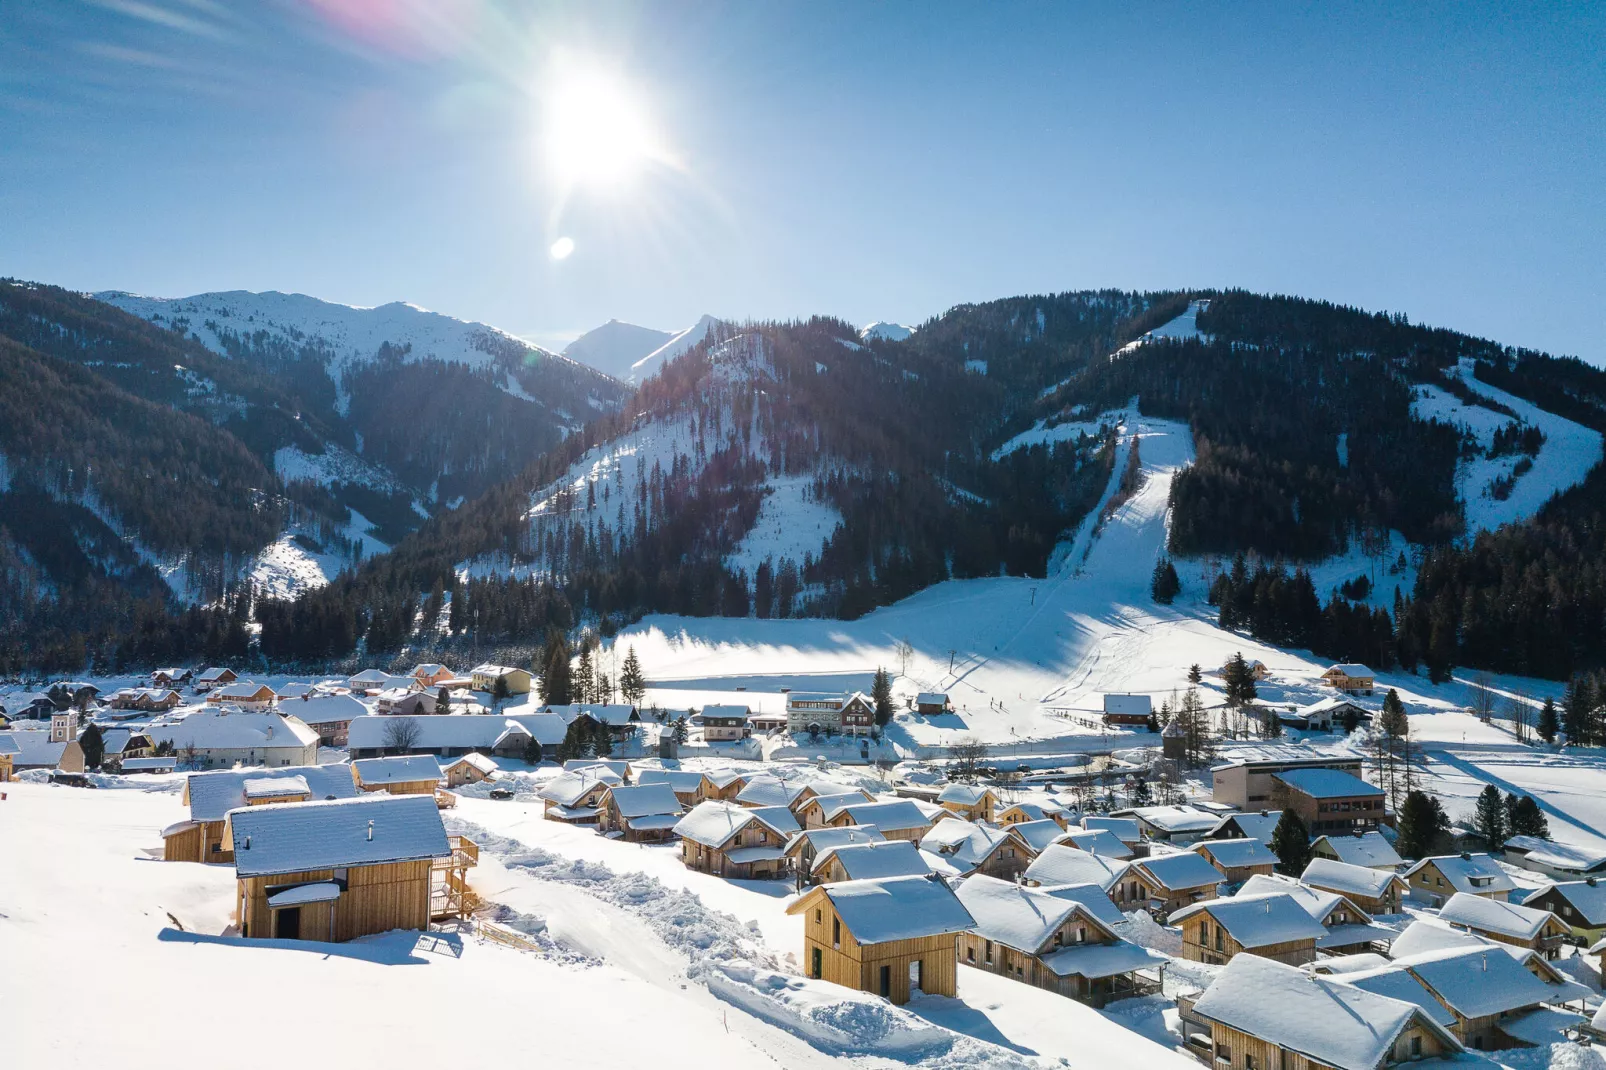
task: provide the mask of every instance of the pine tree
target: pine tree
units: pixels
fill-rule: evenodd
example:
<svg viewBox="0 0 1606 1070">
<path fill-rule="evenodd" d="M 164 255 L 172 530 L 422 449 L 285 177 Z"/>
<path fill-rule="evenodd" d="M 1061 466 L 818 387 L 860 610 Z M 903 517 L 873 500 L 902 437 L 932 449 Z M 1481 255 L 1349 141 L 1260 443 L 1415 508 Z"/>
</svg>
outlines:
<svg viewBox="0 0 1606 1070">
<path fill-rule="evenodd" d="M 1151 578 L 1151 594 L 1155 601 L 1162 604 L 1171 604 L 1180 590 L 1180 579 L 1170 558 L 1162 556 L 1156 563 Z"/>
<path fill-rule="evenodd" d="M 435 713 L 443 715 L 450 713 L 450 693 L 447 687 L 443 686 L 437 690 Z M 496 681 L 501 687 L 505 698 L 506 684 L 499 676 Z"/>
<path fill-rule="evenodd" d="M 1308 828 L 1292 807 L 1283 809 L 1268 846 L 1278 856 L 1277 871 L 1287 876 L 1299 877 L 1310 863 L 1311 851 Z"/>
<path fill-rule="evenodd" d="M 878 726 L 885 727 L 892 719 L 894 708 L 891 686 L 891 676 L 885 669 L 878 667 L 875 672 L 872 685 L 872 696 L 875 708 L 875 721 Z"/>
<path fill-rule="evenodd" d="M 1503 844 L 1507 835 L 1506 816 L 1504 804 L 1500 791 L 1493 785 L 1487 785 L 1476 800 L 1473 825 L 1484 840 L 1489 851 L 1497 851 Z"/>
<path fill-rule="evenodd" d="M 1538 734 L 1543 741 L 1548 744 L 1554 743 L 1559 727 L 1558 713 L 1553 698 L 1547 697 L 1539 715 L 1536 728 Z"/>
<path fill-rule="evenodd" d="M 103 762 L 105 750 L 104 737 L 99 725 L 91 723 L 85 729 L 78 739 L 86 768 L 93 770 L 99 769 Z"/>
<path fill-rule="evenodd" d="M 675 719 L 672 726 L 672 736 L 677 744 L 683 744 L 687 741 L 688 735 L 688 726 L 686 716 L 680 716 Z"/>
<path fill-rule="evenodd" d="M 1398 833 L 1395 845 L 1397 851 L 1404 858 L 1417 859 L 1433 853 L 1442 837 L 1449 830 L 1449 821 L 1438 799 L 1420 791 L 1410 791 L 1399 808 Z"/>
<path fill-rule="evenodd" d="M 576 702 L 587 704 L 595 702 L 595 681 L 590 646 L 582 639 L 580 656 L 573 677 L 573 690 Z"/>
<path fill-rule="evenodd" d="M 626 658 L 620 672 L 619 688 L 626 702 L 638 707 L 645 697 L 646 683 L 639 661 L 632 645 L 628 649 Z"/>
<path fill-rule="evenodd" d="M 525 745 L 523 753 L 523 760 L 532 767 L 540 764 L 543 759 L 542 745 L 532 737 Z"/>
<path fill-rule="evenodd" d="M 1195 663 L 1189 667 L 1187 678 L 1189 683 L 1196 685 L 1202 682 L 1202 671 L 1199 664 Z"/>
<path fill-rule="evenodd" d="M 540 696 L 543 705 L 558 706 L 573 704 L 573 697 L 569 646 L 561 631 L 554 630 L 549 636 L 547 644 L 547 658 L 540 684 Z"/>
<path fill-rule="evenodd" d="M 1521 796 L 1513 807 L 1509 830 L 1511 835 L 1524 835 L 1546 840 L 1550 838 L 1547 816 L 1531 796 Z"/>
</svg>

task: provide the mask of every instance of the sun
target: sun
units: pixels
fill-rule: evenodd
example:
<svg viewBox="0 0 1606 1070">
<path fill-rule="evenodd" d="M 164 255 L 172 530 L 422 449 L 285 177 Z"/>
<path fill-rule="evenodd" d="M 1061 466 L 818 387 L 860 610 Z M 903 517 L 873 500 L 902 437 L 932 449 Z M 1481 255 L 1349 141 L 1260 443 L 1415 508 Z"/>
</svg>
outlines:
<svg viewBox="0 0 1606 1070">
<path fill-rule="evenodd" d="M 611 189 L 626 185 L 662 154 L 648 113 L 629 85 L 618 76 L 598 66 L 566 61 L 556 64 L 558 70 L 550 89 L 544 95 L 544 146 L 549 165 L 564 185 Z"/>
</svg>

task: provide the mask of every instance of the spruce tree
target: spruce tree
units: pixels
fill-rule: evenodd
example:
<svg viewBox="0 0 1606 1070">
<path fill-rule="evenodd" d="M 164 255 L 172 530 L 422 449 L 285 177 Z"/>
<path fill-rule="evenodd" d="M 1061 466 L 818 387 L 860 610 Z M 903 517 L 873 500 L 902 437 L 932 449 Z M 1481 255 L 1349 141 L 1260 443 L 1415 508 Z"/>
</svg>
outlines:
<svg viewBox="0 0 1606 1070">
<path fill-rule="evenodd" d="M 448 688 L 442 686 L 437 691 L 435 713 L 443 715 L 450 713 L 450 694 Z M 505 698 L 506 684 L 499 676 L 497 682 L 501 687 Z"/>
<path fill-rule="evenodd" d="M 1162 604 L 1171 604 L 1180 590 L 1180 579 L 1170 558 L 1162 556 L 1156 563 L 1151 576 L 1151 594 L 1155 601 Z"/>
<path fill-rule="evenodd" d="M 105 750 L 104 737 L 99 725 L 91 723 L 85 729 L 78 739 L 86 768 L 93 770 L 99 769 L 103 762 Z"/>
<path fill-rule="evenodd" d="M 573 678 L 574 701 L 584 704 L 595 703 L 595 683 L 592 658 L 589 645 L 582 639 L 581 650 L 578 662 Z"/>
<path fill-rule="evenodd" d="M 672 736 L 677 744 L 683 744 L 687 741 L 688 735 L 688 724 L 685 716 L 680 716 L 675 719 L 672 726 Z"/>
<path fill-rule="evenodd" d="M 540 684 L 540 696 L 543 705 L 560 706 L 572 704 L 573 698 L 569 649 L 566 639 L 561 631 L 554 630 L 549 637 L 547 644 L 547 658 Z"/>
<path fill-rule="evenodd" d="M 532 766 L 539 765 L 543 759 L 543 754 L 541 744 L 533 738 L 526 743 L 523 753 L 523 761 Z"/>
<path fill-rule="evenodd" d="M 1554 743 L 1559 727 L 1558 713 L 1553 698 L 1547 697 L 1539 715 L 1536 728 L 1537 733 L 1544 742 L 1548 744 Z"/>
<path fill-rule="evenodd" d="M 894 712 L 894 707 L 891 689 L 891 676 L 885 669 L 878 667 L 875 672 L 872 685 L 872 696 L 875 708 L 875 724 L 884 728 L 891 720 Z"/>
<path fill-rule="evenodd" d="M 1528 795 L 1518 798 L 1513 808 L 1509 831 L 1511 835 L 1524 835 L 1546 840 L 1550 838 L 1547 817 L 1534 799 Z"/>
<path fill-rule="evenodd" d="M 1475 828 L 1485 841 L 1488 850 L 1493 851 L 1498 850 L 1505 840 L 1507 835 L 1506 816 L 1504 804 L 1500 791 L 1493 785 L 1487 785 L 1476 800 L 1473 824 Z"/>
<path fill-rule="evenodd" d="M 1416 859 L 1432 854 L 1439 844 L 1440 838 L 1449 830 L 1449 821 L 1438 799 L 1423 792 L 1414 790 L 1409 792 L 1399 809 L 1398 834 L 1395 845 L 1397 851 L 1403 858 Z"/>
<path fill-rule="evenodd" d="M 1187 677 L 1189 683 L 1196 685 L 1202 682 L 1202 671 L 1199 664 L 1195 663 L 1189 666 Z"/>
<path fill-rule="evenodd" d="M 627 649 L 627 655 L 620 672 L 619 688 L 626 702 L 637 707 L 643 701 L 646 690 L 646 682 L 633 645 Z"/>
<path fill-rule="evenodd" d="M 1270 840 L 1269 847 L 1278 858 L 1277 871 L 1287 876 L 1299 877 L 1310 863 L 1311 851 L 1308 828 L 1296 812 L 1290 807 L 1283 810 Z"/>
</svg>

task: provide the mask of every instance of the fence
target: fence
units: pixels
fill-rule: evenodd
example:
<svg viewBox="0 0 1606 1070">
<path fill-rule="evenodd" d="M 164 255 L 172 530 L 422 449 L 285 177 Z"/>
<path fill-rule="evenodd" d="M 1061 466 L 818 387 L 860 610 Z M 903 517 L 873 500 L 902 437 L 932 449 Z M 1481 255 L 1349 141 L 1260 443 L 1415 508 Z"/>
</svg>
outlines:
<svg viewBox="0 0 1606 1070">
<path fill-rule="evenodd" d="M 492 922 L 480 920 L 475 923 L 475 931 L 482 938 L 514 949 L 541 952 L 542 947 L 526 935 Z"/>
</svg>

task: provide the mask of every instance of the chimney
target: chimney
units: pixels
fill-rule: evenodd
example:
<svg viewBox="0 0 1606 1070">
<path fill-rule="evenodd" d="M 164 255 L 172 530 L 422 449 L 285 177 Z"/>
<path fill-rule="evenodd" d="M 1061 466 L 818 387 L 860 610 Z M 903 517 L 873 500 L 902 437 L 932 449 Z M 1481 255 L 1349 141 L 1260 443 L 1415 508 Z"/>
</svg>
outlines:
<svg viewBox="0 0 1606 1070">
<path fill-rule="evenodd" d="M 1488 959 L 1486 952 L 1480 959 L 1482 971 L 1487 973 L 1488 965 L 1487 967 Z"/>
<path fill-rule="evenodd" d="M 1264 903 L 1264 913 L 1269 915 L 1271 911 L 1271 898 L 1267 897 Z"/>
<path fill-rule="evenodd" d="M 367 840 L 371 842 L 373 839 L 373 833 L 374 821 L 370 819 L 367 826 Z"/>
<path fill-rule="evenodd" d="M 1471 856 L 1470 852 L 1463 850 L 1460 854 L 1460 859 L 1470 861 Z"/>
<path fill-rule="evenodd" d="M 248 850 L 251 848 L 251 836 L 248 834 L 244 842 L 243 849 Z"/>
<path fill-rule="evenodd" d="M 1594 876 L 1588 876 L 1586 879 L 1586 884 L 1591 887 L 1597 886 L 1597 878 Z"/>
</svg>

